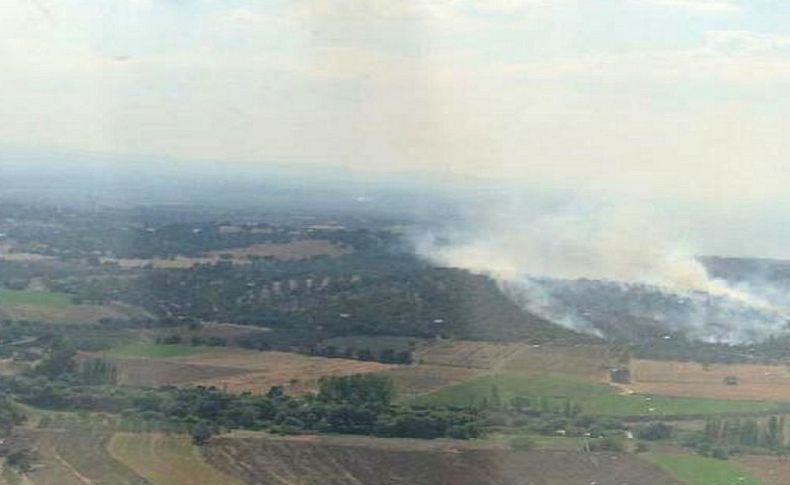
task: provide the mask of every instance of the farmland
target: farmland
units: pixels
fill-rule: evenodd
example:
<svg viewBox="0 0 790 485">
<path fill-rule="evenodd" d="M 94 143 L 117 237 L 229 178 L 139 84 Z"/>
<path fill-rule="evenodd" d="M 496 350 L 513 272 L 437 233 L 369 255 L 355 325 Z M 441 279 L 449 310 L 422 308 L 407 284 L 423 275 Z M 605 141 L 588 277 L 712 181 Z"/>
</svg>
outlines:
<svg viewBox="0 0 790 485">
<path fill-rule="evenodd" d="M 119 384 L 138 387 L 154 387 L 167 384 L 178 385 L 198 385 L 215 386 L 231 392 L 251 391 L 257 393 L 265 392 L 273 385 L 284 385 L 290 392 L 299 394 L 315 388 L 316 382 L 320 377 L 332 375 L 345 375 L 386 371 L 395 367 L 391 365 L 346 359 L 333 359 L 281 352 L 267 351 L 263 352 L 238 349 L 223 349 L 185 345 L 166 345 L 146 343 L 124 345 L 104 354 L 114 362 L 118 368 Z"/>
<path fill-rule="evenodd" d="M 232 261 L 238 263 L 248 263 L 251 258 L 270 258 L 283 261 L 307 259 L 320 256 L 337 257 L 347 253 L 348 249 L 338 246 L 327 240 L 308 240 L 298 240 L 286 243 L 269 243 L 257 244 L 245 247 L 219 250 L 209 252 L 201 256 L 175 256 L 167 258 L 101 258 L 102 263 L 115 264 L 124 269 L 136 269 L 148 267 L 163 269 L 179 269 L 188 268 L 198 264 L 212 264 L 224 260 Z"/>
<path fill-rule="evenodd" d="M 750 474 L 760 480 L 767 485 L 784 485 L 790 475 L 790 461 L 785 457 L 781 457 L 766 455 L 742 455 L 731 459 L 739 468 Z"/>
<path fill-rule="evenodd" d="M 600 345 L 532 345 L 521 343 L 503 343 L 455 340 L 457 341 L 445 341 L 422 347 L 415 353 L 415 360 L 425 364 L 493 370 L 512 371 L 531 375 L 552 374 L 572 375 L 590 379 L 594 381 L 605 380 L 607 375 L 607 369 L 613 365 L 607 347 Z"/>
<path fill-rule="evenodd" d="M 183 344 L 173 344 L 167 345 L 142 342 L 137 342 L 115 347 L 106 352 L 107 357 L 134 358 L 167 358 L 197 354 L 208 350 L 206 347 L 194 346 Z"/>
<path fill-rule="evenodd" d="M 737 465 L 726 461 L 686 454 L 654 453 L 643 454 L 645 459 L 661 467 L 680 480 L 690 485 L 729 485 L 733 484 L 754 485 L 760 485 L 762 482 Z"/>
<path fill-rule="evenodd" d="M 193 446 L 188 436 L 153 434 L 116 433 L 111 439 L 108 448 L 111 455 L 150 482 L 156 485 L 177 485 L 181 484 L 212 485 L 221 484 L 236 485 L 242 482 L 222 473 L 206 463 L 197 447 Z"/>
<path fill-rule="evenodd" d="M 779 365 L 728 364 L 715 364 L 705 365 L 693 362 L 634 360 L 631 364 L 632 382 L 626 387 L 638 393 L 677 396 L 745 400 L 756 399 L 790 403 L 790 367 Z M 724 379 L 729 376 L 735 377 L 738 382 L 734 385 L 725 385 Z"/>
<path fill-rule="evenodd" d="M 373 483 L 387 485 L 419 483 L 423 484 L 494 485 L 523 482 L 526 477 L 530 483 L 544 485 L 566 485 L 595 482 L 600 483 L 681 484 L 665 472 L 632 456 L 607 453 L 586 455 L 573 451 L 537 451 L 517 452 L 488 446 L 448 440 L 431 441 L 338 437 L 250 438 L 220 437 L 212 440 L 206 448 L 206 458 L 212 465 L 249 483 L 290 483 L 330 485 Z"/>
<path fill-rule="evenodd" d="M 780 404 L 762 401 L 735 401 L 708 399 L 680 398 L 656 396 L 626 395 L 619 394 L 614 387 L 561 376 L 532 377 L 513 373 L 500 373 L 487 375 L 416 398 L 415 403 L 426 405 L 479 405 L 483 398 L 491 397 L 492 389 L 496 388 L 501 399 L 505 402 L 514 397 L 521 396 L 533 399 L 545 398 L 558 406 L 565 400 L 569 400 L 581 406 L 583 413 L 588 414 L 626 417 L 631 416 L 677 416 L 704 415 L 726 413 L 749 413 L 787 410 L 787 407 Z"/>
<path fill-rule="evenodd" d="M 70 295 L 58 292 L 0 289 L 0 319 L 19 321 L 38 321 L 52 323 L 95 323 L 104 318 L 115 319 L 129 318 L 130 316 L 145 314 L 138 309 L 125 305 L 116 304 L 100 305 L 77 304 L 73 303 Z"/>
</svg>

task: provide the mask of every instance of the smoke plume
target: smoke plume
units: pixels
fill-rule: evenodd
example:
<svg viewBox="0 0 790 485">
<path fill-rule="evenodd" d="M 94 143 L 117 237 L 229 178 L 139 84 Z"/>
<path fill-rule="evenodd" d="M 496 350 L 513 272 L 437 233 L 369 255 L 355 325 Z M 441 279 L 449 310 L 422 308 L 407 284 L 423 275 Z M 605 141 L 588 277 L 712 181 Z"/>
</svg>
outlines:
<svg viewBox="0 0 790 485">
<path fill-rule="evenodd" d="M 469 216 L 464 224 L 417 238 L 415 244 L 419 253 L 439 265 L 457 267 L 494 277 L 508 296 L 524 307 L 571 328 L 601 335 L 601 323 L 584 314 L 592 312 L 568 297 L 571 282 L 580 280 L 630 284 L 631 296 L 660 293 L 675 295 L 680 299 L 667 299 L 663 307 L 627 303 L 630 326 L 646 321 L 660 325 L 669 332 L 682 332 L 699 339 L 731 342 L 759 340 L 782 330 L 786 324 L 783 312 L 776 303 L 751 290 L 748 284 L 735 285 L 723 279 L 712 277 L 702 262 L 697 259 L 693 246 L 667 231 L 648 211 L 573 207 L 534 214 L 523 206 L 511 205 L 506 209 L 484 210 Z"/>
</svg>

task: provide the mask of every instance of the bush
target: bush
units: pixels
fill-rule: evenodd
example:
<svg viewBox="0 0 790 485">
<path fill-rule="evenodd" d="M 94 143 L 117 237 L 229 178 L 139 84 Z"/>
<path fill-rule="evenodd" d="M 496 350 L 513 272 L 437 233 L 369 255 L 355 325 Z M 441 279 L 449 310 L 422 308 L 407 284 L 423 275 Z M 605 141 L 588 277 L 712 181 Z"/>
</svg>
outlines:
<svg viewBox="0 0 790 485">
<path fill-rule="evenodd" d="M 658 422 L 654 423 L 651 423 L 636 430 L 636 436 L 640 439 L 651 441 L 661 440 L 670 438 L 672 434 L 673 428 L 669 425 L 662 422 Z"/>
<path fill-rule="evenodd" d="M 605 451 L 620 452 L 624 451 L 624 444 L 622 439 L 618 437 L 610 436 L 592 442 L 590 445 L 590 449 L 594 451 Z"/>
</svg>

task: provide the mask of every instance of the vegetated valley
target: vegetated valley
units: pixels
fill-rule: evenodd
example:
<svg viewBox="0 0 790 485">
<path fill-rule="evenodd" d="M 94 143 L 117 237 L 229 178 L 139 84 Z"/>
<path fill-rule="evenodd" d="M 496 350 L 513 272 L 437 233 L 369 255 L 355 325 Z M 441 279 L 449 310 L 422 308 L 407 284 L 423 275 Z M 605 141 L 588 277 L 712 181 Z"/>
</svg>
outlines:
<svg viewBox="0 0 790 485">
<path fill-rule="evenodd" d="M 3 457 L 2 480 L 8 483 L 65 484 L 219 483 L 380 484 L 780 483 L 790 460 L 790 434 L 785 416 L 790 413 L 790 341 L 776 321 L 782 315 L 720 297 L 612 281 L 539 279 L 542 305 L 516 298 L 494 278 L 454 267 L 440 267 L 416 255 L 403 231 L 404 221 L 295 213 L 217 212 L 188 207 L 70 209 L 34 204 L 0 205 L 0 453 Z M 788 262 L 702 258 L 712 275 L 735 282 L 748 280 L 755 266 L 777 286 L 785 283 Z M 727 328 L 740 322 L 780 329 L 763 338 L 728 341 L 703 337 L 698 329 Z M 583 317 L 585 326 L 556 324 Z"/>
</svg>

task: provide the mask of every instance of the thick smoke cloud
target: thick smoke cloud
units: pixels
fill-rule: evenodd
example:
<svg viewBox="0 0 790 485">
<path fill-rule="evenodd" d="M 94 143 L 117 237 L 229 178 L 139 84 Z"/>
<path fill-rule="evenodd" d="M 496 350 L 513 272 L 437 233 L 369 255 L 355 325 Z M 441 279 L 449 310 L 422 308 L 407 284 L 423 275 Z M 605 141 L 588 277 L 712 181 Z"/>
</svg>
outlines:
<svg viewBox="0 0 790 485">
<path fill-rule="evenodd" d="M 583 279 L 623 285 L 622 293 L 631 295 L 634 303 L 623 300 L 634 318 L 633 326 L 645 320 L 659 324 L 669 332 L 680 332 L 702 340 L 735 342 L 759 340 L 784 329 L 786 321 L 776 299 L 769 298 L 771 285 L 764 285 L 758 293 L 746 281 L 736 284 L 711 276 L 705 266 L 696 256 L 695 247 L 667 230 L 667 224 L 648 211 L 578 205 L 534 213 L 522 204 L 495 205 L 492 210 L 479 210 L 468 216 L 464 224 L 414 239 L 419 253 L 439 265 L 463 268 L 495 277 L 505 292 L 522 306 L 571 328 L 600 335 L 602 330 L 587 314 L 582 302 L 578 307 L 569 304 L 570 282 Z M 673 296 L 661 299 L 664 306 L 637 303 L 636 294 L 646 301 L 648 292 L 654 300 L 656 292 Z"/>
</svg>

